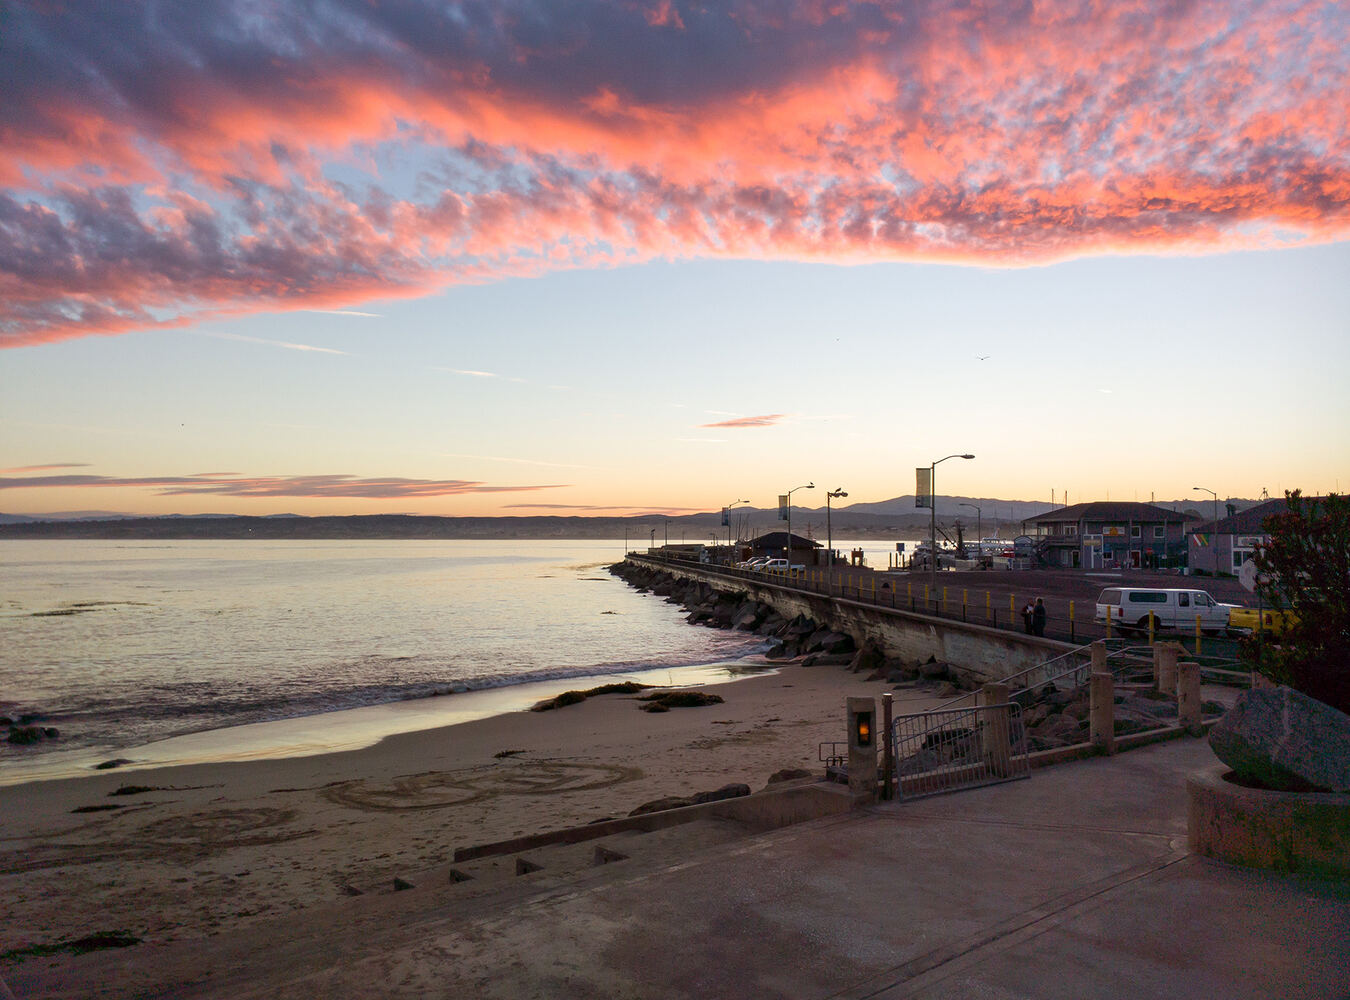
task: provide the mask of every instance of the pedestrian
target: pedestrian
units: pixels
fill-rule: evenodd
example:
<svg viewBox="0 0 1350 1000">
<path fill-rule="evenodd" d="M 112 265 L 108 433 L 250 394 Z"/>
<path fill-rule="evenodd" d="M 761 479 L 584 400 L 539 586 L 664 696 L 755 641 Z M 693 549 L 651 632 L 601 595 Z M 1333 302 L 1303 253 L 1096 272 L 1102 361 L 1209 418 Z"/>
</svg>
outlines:
<svg viewBox="0 0 1350 1000">
<path fill-rule="evenodd" d="M 1032 631 L 1035 636 L 1044 636 L 1047 614 L 1042 598 L 1038 597 L 1035 602 L 1034 609 L 1032 615 Z"/>
<path fill-rule="evenodd" d="M 1024 622 L 1025 630 L 1027 634 L 1033 634 L 1033 625 L 1034 609 L 1032 604 L 1029 600 L 1023 607 L 1021 612 Z"/>
</svg>

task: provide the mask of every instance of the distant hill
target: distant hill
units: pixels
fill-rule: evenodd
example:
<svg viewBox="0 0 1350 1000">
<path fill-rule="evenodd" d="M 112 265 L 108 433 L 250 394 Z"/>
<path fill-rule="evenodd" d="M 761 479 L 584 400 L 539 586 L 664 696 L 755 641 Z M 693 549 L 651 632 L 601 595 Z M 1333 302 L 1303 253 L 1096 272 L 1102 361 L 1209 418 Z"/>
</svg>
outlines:
<svg viewBox="0 0 1350 1000">
<path fill-rule="evenodd" d="M 505 517 L 440 517 L 399 514 L 312 517 L 292 514 L 253 516 L 213 514 L 149 517 L 88 511 L 86 515 L 0 515 L 0 538 L 301 539 L 433 539 L 628 538 L 635 547 L 654 534 L 656 542 L 700 542 L 727 538 L 719 511 L 674 517 L 651 515 L 621 517 L 541 516 Z M 915 508 L 913 494 L 889 500 L 831 508 L 829 522 L 834 539 L 912 539 L 926 536 L 931 516 L 926 508 Z M 1047 502 L 937 496 L 937 522 L 947 527 L 959 519 L 972 535 L 977 523 L 976 512 L 962 503 L 978 505 L 981 533 L 1011 537 L 1020 532 L 1022 521 L 1055 508 Z M 783 527 L 775 509 L 739 507 L 732 511 L 732 534 L 745 538 Z M 792 530 L 824 541 L 827 533 L 826 508 L 793 505 Z M 1208 517 L 1209 505 L 1189 499 L 1160 504 Z M 1255 501 L 1229 501 L 1241 511 Z"/>
</svg>

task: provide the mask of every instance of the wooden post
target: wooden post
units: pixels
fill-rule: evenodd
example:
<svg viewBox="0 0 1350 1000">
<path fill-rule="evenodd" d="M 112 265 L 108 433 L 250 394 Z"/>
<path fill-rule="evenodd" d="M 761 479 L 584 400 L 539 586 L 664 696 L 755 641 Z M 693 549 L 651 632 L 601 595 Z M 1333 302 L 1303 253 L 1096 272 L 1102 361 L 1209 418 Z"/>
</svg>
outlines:
<svg viewBox="0 0 1350 1000">
<path fill-rule="evenodd" d="M 1178 644 L 1168 642 L 1156 644 L 1153 648 L 1154 662 L 1154 681 L 1156 691 L 1175 698 L 1177 690 L 1177 667 L 1180 651 Z"/>
<path fill-rule="evenodd" d="M 1090 679 L 1090 705 L 1089 718 L 1091 743 L 1101 751 L 1107 754 L 1115 753 L 1114 728 L 1114 687 L 1113 676 L 1108 672 L 1096 672 L 1095 667 Z"/>
<path fill-rule="evenodd" d="M 1006 684 L 990 683 L 981 688 L 980 700 L 984 725 L 981 729 L 983 759 L 991 774 L 1000 777 L 1009 777 L 1012 771 L 1011 760 L 1011 732 L 1009 710 L 1009 689 Z"/>
<path fill-rule="evenodd" d="M 894 794 L 893 786 L 895 775 L 893 720 L 893 693 L 884 691 L 882 695 L 883 715 L 883 782 L 880 795 L 884 799 L 891 799 Z"/>
<path fill-rule="evenodd" d="M 1091 673 L 1106 672 L 1110 673 L 1107 664 L 1107 659 L 1108 651 L 1105 642 L 1101 640 L 1097 640 L 1091 644 L 1090 650 L 1091 660 Z"/>
<path fill-rule="evenodd" d="M 1155 623 L 1155 617 L 1154 612 L 1150 609 L 1148 620 L 1148 642 L 1151 647 L 1155 641 L 1155 632 L 1156 628 Z"/>
<path fill-rule="evenodd" d="M 1178 722 L 1192 736 L 1203 735 L 1203 727 L 1201 723 L 1201 677 L 1199 664 L 1194 662 L 1178 663 Z"/>
<path fill-rule="evenodd" d="M 1199 614 L 1196 615 L 1195 636 L 1196 640 L 1196 657 L 1202 655 L 1201 651 L 1202 637 L 1202 616 Z"/>
</svg>

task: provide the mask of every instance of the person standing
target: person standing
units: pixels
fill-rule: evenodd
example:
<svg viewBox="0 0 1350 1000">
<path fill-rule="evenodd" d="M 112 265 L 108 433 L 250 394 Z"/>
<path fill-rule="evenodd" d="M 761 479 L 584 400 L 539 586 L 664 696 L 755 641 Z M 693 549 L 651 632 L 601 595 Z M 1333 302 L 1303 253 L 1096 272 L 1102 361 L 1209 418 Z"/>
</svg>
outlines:
<svg viewBox="0 0 1350 1000">
<path fill-rule="evenodd" d="M 1039 637 L 1044 636 L 1047 614 L 1042 598 L 1038 597 L 1035 602 L 1035 604 L 1032 614 L 1032 626 L 1031 630 L 1033 634 Z"/>
<path fill-rule="evenodd" d="M 1024 620 L 1024 626 L 1027 634 L 1033 634 L 1033 627 L 1034 609 L 1032 604 L 1029 600 L 1022 609 L 1021 613 Z"/>
</svg>

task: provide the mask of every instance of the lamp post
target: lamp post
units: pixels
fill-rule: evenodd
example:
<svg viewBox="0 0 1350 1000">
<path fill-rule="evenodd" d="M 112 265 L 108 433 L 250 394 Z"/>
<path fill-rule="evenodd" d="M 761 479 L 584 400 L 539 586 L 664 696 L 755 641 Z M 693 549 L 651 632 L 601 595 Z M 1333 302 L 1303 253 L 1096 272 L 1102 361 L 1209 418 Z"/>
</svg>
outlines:
<svg viewBox="0 0 1350 1000">
<path fill-rule="evenodd" d="M 791 498 L 793 493 L 801 489 L 814 489 L 814 482 L 791 489 L 787 493 L 787 537 L 785 547 L 785 553 L 789 571 L 791 567 L 791 509 L 792 503 Z"/>
<path fill-rule="evenodd" d="M 962 502 L 958 505 L 974 508 L 977 512 L 977 556 L 982 558 L 983 554 L 982 541 L 982 524 L 981 509 L 978 505 L 967 502 Z"/>
<path fill-rule="evenodd" d="M 1216 491 L 1197 486 L 1193 487 L 1193 491 L 1207 492 L 1213 497 L 1213 504 L 1212 546 L 1213 552 L 1213 575 L 1217 578 L 1219 571 L 1218 538 L 1217 525 L 1218 521 L 1217 510 L 1217 495 Z"/>
<path fill-rule="evenodd" d="M 936 538 L 936 497 L 935 472 L 936 465 L 952 458 L 959 458 L 967 460 L 976 458 L 973 454 L 953 454 L 932 462 L 930 466 L 930 488 L 931 492 L 930 501 L 930 580 L 932 588 L 936 592 L 937 557 Z"/>
<path fill-rule="evenodd" d="M 739 499 L 727 505 L 724 509 L 728 513 L 727 522 L 728 556 L 729 564 L 734 565 L 736 560 L 731 549 L 732 544 L 731 533 L 731 521 L 729 513 L 735 506 L 743 504 L 748 504 L 749 500 Z"/>
<path fill-rule="evenodd" d="M 655 549 L 654 539 L 656 528 L 652 527 L 650 530 L 650 534 L 649 549 Z"/>
<path fill-rule="evenodd" d="M 841 488 L 837 488 L 833 491 L 827 491 L 827 543 L 828 547 L 827 560 L 827 564 L 831 570 L 831 577 L 832 579 L 833 556 L 830 500 L 833 498 L 848 497 L 848 493 Z"/>
</svg>

